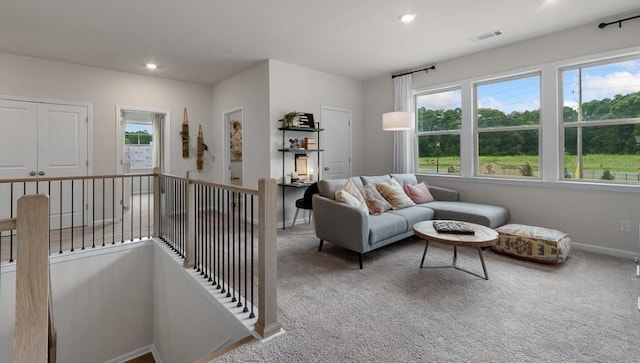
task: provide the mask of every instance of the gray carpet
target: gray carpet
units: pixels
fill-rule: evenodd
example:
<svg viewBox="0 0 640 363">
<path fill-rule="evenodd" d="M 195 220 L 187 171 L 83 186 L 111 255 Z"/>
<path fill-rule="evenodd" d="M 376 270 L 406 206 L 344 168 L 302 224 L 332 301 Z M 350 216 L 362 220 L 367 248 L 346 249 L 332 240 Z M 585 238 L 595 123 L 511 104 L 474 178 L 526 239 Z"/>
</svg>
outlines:
<svg viewBox="0 0 640 363">
<path fill-rule="evenodd" d="M 220 358 L 215 362 L 640 362 L 640 314 L 636 306 L 640 282 L 635 276 L 635 264 L 631 260 L 600 255 L 574 249 L 566 263 L 558 266 L 548 266 L 518 260 L 486 251 L 485 256 L 490 279 L 486 281 L 454 269 L 419 269 L 424 243 L 418 239 L 409 239 L 364 255 L 364 270 L 358 270 L 357 255 L 326 242 L 321 253 L 317 251 L 318 242 L 309 227 L 302 225 L 293 230 L 280 231 L 278 241 L 279 319 L 287 333 L 264 343 L 257 341 L 244 345 Z M 434 243 L 430 245 L 426 264 L 450 264 L 452 248 Z M 460 248 L 458 260 L 465 268 L 482 273 L 476 250 Z"/>
</svg>

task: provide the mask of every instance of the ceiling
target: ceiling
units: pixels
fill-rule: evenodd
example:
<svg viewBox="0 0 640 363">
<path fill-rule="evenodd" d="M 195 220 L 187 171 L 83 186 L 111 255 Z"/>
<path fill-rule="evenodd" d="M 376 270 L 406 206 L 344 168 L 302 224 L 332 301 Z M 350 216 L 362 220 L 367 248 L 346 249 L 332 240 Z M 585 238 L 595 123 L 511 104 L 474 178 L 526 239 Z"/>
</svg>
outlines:
<svg viewBox="0 0 640 363">
<path fill-rule="evenodd" d="M 227 78 L 266 59 L 275 59 L 359 80 L 367 80 L 395 72 L 413 69 L 463 55 L 516 42 L 584 24 L 594 24 L 640 14 L 639 0 L 430 0 L 108 0 L 59 0 L 53 1 L 31 0 L 0 0 L 0 52 L 4 52 L 115 70 L 207 84 L 212 84 Z M 500 29 L 502 36 L 472 43 L 468 38 Z M 406 12 L 417 13 L 417 19 L 411 24 L 399 23 L 398 16 Z M 160 67 L 153 72 L 144 68 L 145 62 L 156 62 Z"/>
</svg>

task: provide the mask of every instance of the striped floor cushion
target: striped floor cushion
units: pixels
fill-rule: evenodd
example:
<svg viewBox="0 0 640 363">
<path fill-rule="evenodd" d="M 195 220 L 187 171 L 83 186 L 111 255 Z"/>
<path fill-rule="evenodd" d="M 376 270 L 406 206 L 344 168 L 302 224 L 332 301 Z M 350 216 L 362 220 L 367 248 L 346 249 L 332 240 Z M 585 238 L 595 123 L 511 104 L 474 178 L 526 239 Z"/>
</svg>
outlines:
<svg viewBox="0 0 640 363">
<path fill-rule="evenodd" d="M 552 264 L 561 263 L 566 260 L 571 249 L 571 240 L 567 233 L 556 230 L 540 227 L 518 224 L 509 224 L 495 229 L 499 234 L 499 242 L 491 248 L 496 252 L 524 259 L 542 263 Z"/>
</svg>

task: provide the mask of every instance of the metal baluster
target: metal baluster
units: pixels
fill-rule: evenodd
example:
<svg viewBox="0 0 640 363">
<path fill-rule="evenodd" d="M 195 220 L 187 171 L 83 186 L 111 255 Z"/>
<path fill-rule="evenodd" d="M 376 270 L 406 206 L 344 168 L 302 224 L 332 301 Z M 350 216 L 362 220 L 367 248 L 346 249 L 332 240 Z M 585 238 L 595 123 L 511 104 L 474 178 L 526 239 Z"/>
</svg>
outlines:
<svg viewBox="0 0 640 363">
<path fill-rule="evenodd" d="M 142 240 L 142 177 L 138 177 L 139 181 L 139 223 L 138 227 L 139 231 L 139 240 Z"/>
<path fill-rule="evenodd" d="M 243 194 L 238 192 L 238 223 L 238 302 L 237 307 L 241 307 L 243 306 L 241 298 L 242 288 L 242 267 L 241 258 L 242 254 L 241 247 L 241 231 L 242 233 L 241 224 L 241 210 L 242 200 Z"/>
<path fill-rule="evenodd" d="M 82 230 L 82 248 L 80 249 L 84 250 L 85 248 L 85 226 L 86 222 L 85 218 L 86 212 L 85 203 L 85 187 L 86 179 L 82 179 Z"/>
<path fill-rule="evenodd" d="M 236 290 L 236 286 L 235 282 L 236 282 L 235 252 L 235 248 L 236 226 L 236 220 L 235 216 L 236 204 L 236 193 L 232 191 L 231 204 L 232 202 L 231 211 L 231 219 L 232 223 L 231 234 L 231 247 L 232 251 L 231 256 L 231 269 L 232 291 L 233 291 L 232 298 L 231 302 L 236 302 L 236 296 L 235 298 Z"/>
<path fill-rule="evenodd" d="M 62 252 L 62 231 L 63 223 L 62 225 L 63 213 L 63 181 L 59 181 L 59 193 L 60 191 L 59 200 L 59 205 L 60 203 L 59 210 L 59 254 L 63 253 Z"/>
<path fill-rule="evenodd" d="M 255 318 L 254 309 L 254 229 L 252 224 L 251 233 L 251 300 L 251 311 L 249 317 L 250 319 Z M 254 204 L 255 196 L 252 196 L 251 201 L 251 216 L 254 217 Z"/>
<path fill-rule="evenodd" d="M 213 281 L 213 255 L 214 257 L 213 248 L 213 238 L 212 231 L 213 227 L 211 211 L 210 204 L 211 206 L 211 198 L 213 198 L 212 188 L 208 185 L 207 190 L 207 237 L 209 252 L 208 256 L 209 266 L 208 264 L 209 277 L 208 281 L 211 282 Z"/>
<path fill-rule="evenodd" d="M 130 195 L 128 196 L 130 203 L 130 241 L 133 241 L 134 237 L 133 238 L 134 232 L 134 205 L 132 195 L 133 197 L 133 192 L 135 187 L 134 182 L 134 178 L 132 175 L 130 178 Z"/>
<path fill-rule="evenodd" d="M 115 189 L 115 178 L 116 177 L 112 178 L 112 227 L 112 245 L 116 244 L 115 243 L 115 225 L 116 221 L 115 216 L 115 206 L 116 202 Z"/>
<path fill-rule="evenodd" d="M 154 190 L 154 186 L 151 185 L 154 180 L 150 178 L 152 176 L 147 176 L 147 183 L 148 187 L 147 196 L 147 238 L 151 238 L 151 216 L 153 213 L 151 209 L 151 203 L 150 203 L 152 195 L 153 195 L 152 191 Z M 157 227 L 159 226 L 154 226 Z"/>
<path fill-rule="evenodd" d="M 221 220 L 222 226 L 224 230 L 221 234 L 222 240 L 222 253 L 221 260 L 222 264 L 221 269 L 221 279 L 222 281 L 221 286 L 222 288 L 221 293 L 226 293 L 225 284 L 225 256 L 226 246 L 225 244 L 227 240 L 227 232 L 226 234 L 227 229 L 225 227 L 224 229 L 226 211 L 225 208 L 225 202 L 229 202 L 227 197 L 226 199 L 222 201 L 222 211 L 224 212 L 221 216 Z M 225 194 L 223 190 L 220 190 L 224 199 Z"/>
<path fill-rule="evenodd" d="M 121 227 L 121 243 L 124 243 L 125 235 L 124 236 L 125 213 L 124 208 L 125 204 L 124 200 L 125 194 L 124 196 L 125 183 L 125 179 L 122 175 L 122 177 L 120 177 L 121 191 L 121 203 L 120 201 L 121 209 L 121 223 L 120 221 Z"/>
<path fill-rule="evenodd" d="M 14 198 L 14 182 L 10 183 L 10 218 L 14 218 L 13 204 Z M 9 235 L 10 249 L 9 258 L 9 262 L 13 262 L 13 231 L 10 231 Z"/>
<path fill-rule="evenodd" d="M 220 219 L 221 213 L 220 214 L 221 202 L 221 192 L 219 188 L 216 188 L 217 199 L 216 204 L 216 227 L 217 243 L 216 241 L 217 247 L 217 263 L 216 267 L 217 275 L 217 289 L 221 288 L 221 239 L 222 236 L 221 231 L 221 223 Z"/>
<path fill-rule="evenodd" d="M 95 178 L 92 178 L 92 248 L 95 248 Z"/>
<path fill-rule="evenodd" d="M 73 252 L 74 250 L 74 181 L 75 180 L 71 179 L 71 216 L 70 214 L 71 222 L 71 247 L 70 251 Z M 37 187 L 38 183 L 36 183 Z"/>
<path fill-rule="evenodd" d="M 106 198 L 105 193 L 105 179 L 103 176 L 102 181 L 102 245 L 104 248 L 105 244 L 105 234 L 106 224 L 105 226 L 106 220 L 106 209 L 105 202 Z"/>
<path fill-rule="evenodd" d="M 248 195 L 245 193 L 243 202 L 244 206 L 243 210 L 244 212 L 244 306 L 243 313 L 248 312 L 247 303 L 248 288 L 247 285 L 247 267 L 248 263 L 247 256 L 248 251 L 247 250 L 247 228 L 248 224 L 247 213 L 247 199 Z"/>
<path fill-rule="evenodd" d="M 232 245 L 231 238 L 231 232 L 232 232 L 230 227 L 231 223 L 231 218 L 230 211 L 231 207 L 230 202 L 230 192 L 231 191 L 227 190 L 226 200 L 227 204 L 226 210 L 227 230 L 226 228 L 227 244 L 227 272 L 226 276 L 227 286 L 227 293 L 226 297 L 231 297 L 230 287 L 231 277 L 231 243 Z"/>
</svg>

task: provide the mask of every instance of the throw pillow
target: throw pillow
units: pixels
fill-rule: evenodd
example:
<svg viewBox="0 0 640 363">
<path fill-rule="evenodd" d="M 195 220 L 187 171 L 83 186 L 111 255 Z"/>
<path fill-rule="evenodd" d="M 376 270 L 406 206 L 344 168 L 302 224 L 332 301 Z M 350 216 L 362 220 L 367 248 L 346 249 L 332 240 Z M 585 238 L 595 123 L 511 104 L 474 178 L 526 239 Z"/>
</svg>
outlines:
<svg viewBox="0 0 640 363">
<path fill-rule="evenodd" d="M 391 205 L 394 210 L 415 206 L 415 204 L 407 195 L 397 181 L 392 181 L 392 183 L 376 183 L 375 185 L 377 189 L 380 193 Z"/>
<path fill-rule="evenodd" d="M 356 186 L 349 179 L 342 187 L 342 188 L 335 193 L 335 200 L 357 208 L 362 210 L 368 214 L 369 210 L 365 201 L 362 195 Z"/>
<path fill-rule="evenodd" d="M 405 184 L 404 190 L 411 200 L 416 204 L 427 203 L 434 201 L 434 198 L 430 192 L 427 185 L 423 182 L 415 185 Z"/>
<path fill-rule="evenodd" d="M 370 213 L 374 215 L 378 215 L 392 208 L 392 207 L 377 190 L 374 184 L 368 184 L 359 189 L 365 201 Z"/>
</svg>

